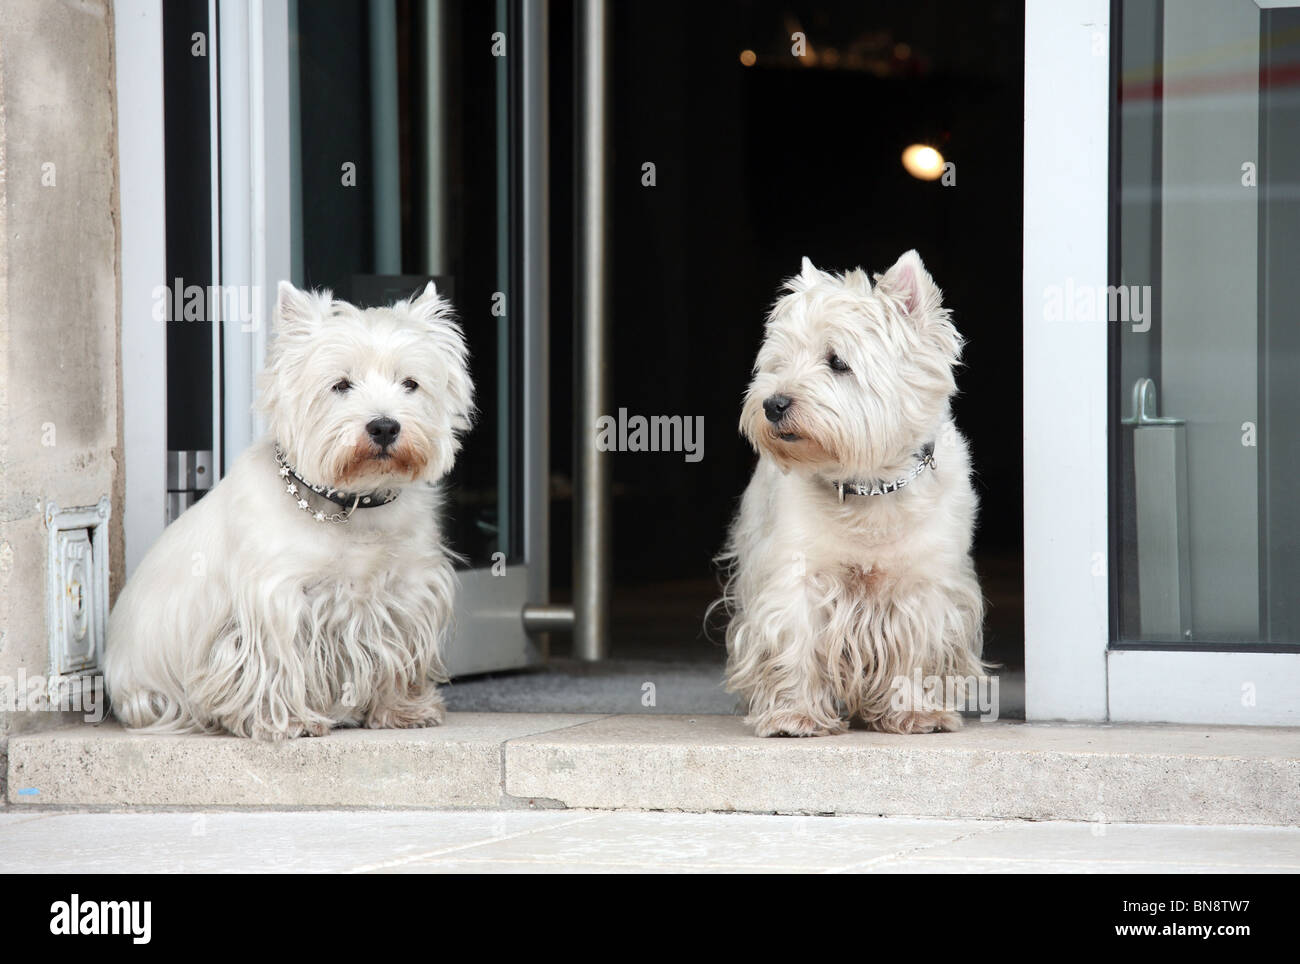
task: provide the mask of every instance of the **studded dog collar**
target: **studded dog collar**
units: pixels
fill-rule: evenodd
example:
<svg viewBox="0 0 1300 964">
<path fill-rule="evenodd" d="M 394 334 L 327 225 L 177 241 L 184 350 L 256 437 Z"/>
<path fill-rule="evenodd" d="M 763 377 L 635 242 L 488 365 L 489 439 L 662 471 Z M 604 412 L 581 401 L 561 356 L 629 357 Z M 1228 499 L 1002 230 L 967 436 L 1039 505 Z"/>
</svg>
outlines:
<svg viewBox="0 0 1300 964">
<path fill-rule="evenodd" d="M 878 496 L 893 493 L 904 487 L 914 480 L 928 467 L 932 469 L 936 467 L 934 456 L 934 441 L 924 444 L 916 455 L 917 463 L 908 475 L 889 482 L 878 480 L 860 482 L 840 481 L 832 481 L 831 485 L 838 493 L 839 501 L 843 503 L 846 494 L 865 496 Z"/>
<path fill-rule="evenodd" d="M 303 479 L 290 465 L 278 442 L 274 448 L 275 459 L 279 467 L 279 475 L 285 481 L 287 493 L 296 499 L 297 507 L 302 511 L 309 513 L 316 522 L 346 523 L 354 510 L 372 508 L 392 503 L 401 492 L 397 489 L 379 490 L 367 493 L 352 493 L 325 486 L 311 484 Z M 322 511 L 312 509 L 303 492 L 304 488 L 346 509 L 348 511 L 327 514 Z"/>
</svg>

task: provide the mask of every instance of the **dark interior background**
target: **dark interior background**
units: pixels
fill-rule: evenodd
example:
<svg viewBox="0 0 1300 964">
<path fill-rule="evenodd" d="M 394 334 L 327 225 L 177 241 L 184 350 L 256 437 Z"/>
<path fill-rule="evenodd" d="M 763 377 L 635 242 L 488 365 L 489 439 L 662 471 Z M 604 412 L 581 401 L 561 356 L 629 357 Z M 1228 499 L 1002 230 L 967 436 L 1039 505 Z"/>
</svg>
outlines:
<svg viewBox="0 0 1300 964">
<path fill-rule="evenodd" d="M 704 632 L 704 609 L 717 592 L 713 558 L 755 461 L 737 430 L 740 401 L 775 290 L 807 254 L 820 268 L 884 270 L 908 247 L 919 250 L 968 342 L 955 408 L 959 426 L 971 437 L 982 507 L 975 554 L 990 608 L 986 651 L 1009 666 L 1023 665 L 1021 390 L 1023 7 L 1019 2 L 781 2 L 774 0 L 701 4 L 667 2 L 613 4 L 613 358 L 611 407 L 632 413 L 705 416 L 705 458 L 692 465 L 679 453 L 613 453 L 615 598 L 612 656 L 721 658 L 721 631 Z M 551 33 L 553 229 L 552 248 L 553 467 L 561 477 L 553 507 L 553 580 L 562 599 L 571 573 L 570 433 L 558 429 L 572 423 L 572 214 L 573 130 L 573 4 L 553 3 Z M 899 155 L 911 143 L 929 143 L 956 164 L 956 185 L 918 181 L 904 171 Z M 791 56 L 791 33 L 804 31 L 811 57 Z M 641 186 L 641 164 L 656 164 L 657 186 Z M 752 67 L 740 62 L 745 49 L 756 54 Z"/>
</svg>

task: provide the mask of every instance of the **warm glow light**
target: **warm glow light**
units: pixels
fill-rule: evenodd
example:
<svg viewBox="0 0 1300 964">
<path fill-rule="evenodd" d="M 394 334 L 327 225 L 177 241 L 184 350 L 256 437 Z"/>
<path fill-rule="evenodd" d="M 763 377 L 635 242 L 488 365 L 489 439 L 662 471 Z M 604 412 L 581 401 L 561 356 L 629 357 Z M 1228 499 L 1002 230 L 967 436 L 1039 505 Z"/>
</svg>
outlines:
<svg viewBox="0 0 1300 964">
<path fill-rule="evenodd" d="M 753 50 L 745 49 L 740 54 L 740 60 L 743 65 L 747 67 L 752 66 L 756 63 L 756 55 Z"/>
<path fill-rule="evenodd" d="M 930 181 L 938 179 L 943 175 L 945 161 L 942 155 L 932 147 L 919 144 L 913 144 L 905 149 L 902 155 L 902 163 L 907 172 L 918 179 Z"/>
</svg>

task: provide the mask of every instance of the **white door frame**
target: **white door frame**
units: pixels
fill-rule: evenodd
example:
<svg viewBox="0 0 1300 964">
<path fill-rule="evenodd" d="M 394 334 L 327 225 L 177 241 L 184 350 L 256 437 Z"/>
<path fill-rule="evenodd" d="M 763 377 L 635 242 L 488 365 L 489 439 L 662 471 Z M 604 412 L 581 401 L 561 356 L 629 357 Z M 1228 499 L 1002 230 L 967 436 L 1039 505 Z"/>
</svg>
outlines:
<svg viewBox="0 0 1300 964">
<path fill-rule="evenodd" d="M 166 522 L 167 456 L 166 383 L 166 321 L 155 318 L 155 306 L 160 298 L 170 301 L 166 263 L 162 0 L 119 0 L 114 9 L 120 212 L 121 372 L 123 399 L 123 455 L 126 484 L 123 499 L 126 576 L 131 573 L 162 532 Z"/>
<path fill-rule="evenodd" d="M 220 297 L 221 338 L 223 351 L 221 461 L 222 474 L 265 430 L 253 411 L 257 374 L 263 365 L 278 280 L 291 278 L 291 140 L 289 19 L 288 0 L 216 0 L 218 41 L 214 55 L 220 58 L 220 275 L 215 283 Z M 239 305 L 238 314 L 227 309 Z"/>
<path fill-rule="evenodd" d="M 1023 269 L 1026 715 L 1029 720 L 1129 721 L 1269 725 L 1300 725 L 1300 653 L 1110 649 L 1109 575 L 1108 327 L 1106 321 L 1048 321 L 1048 294 L 1089 287 L 1101 293 L 1108 284 L 1108 242 L 1110 91 L 1110 3 L 1106 0 L 1027 0 L 1025 18 L 1024 264 Z"/>
</svg>

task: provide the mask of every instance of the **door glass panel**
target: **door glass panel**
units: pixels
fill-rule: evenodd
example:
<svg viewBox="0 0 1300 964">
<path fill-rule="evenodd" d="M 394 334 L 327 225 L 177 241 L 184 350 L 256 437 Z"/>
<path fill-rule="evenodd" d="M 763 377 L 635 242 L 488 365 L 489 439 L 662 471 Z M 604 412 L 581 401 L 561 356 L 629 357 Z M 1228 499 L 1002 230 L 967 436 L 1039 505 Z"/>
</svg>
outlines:
<svg viewBox="0 0 1300 964">
<path fill-rule="evenodd" d="M 415 294 L 431 277 L 453 302 L 468 339 L 479 414 L 446 487 L 445 522 L 452 547 L 476 567 L 522 560 L 518 373 L 521 346 L 514 320 L 518 303 L 516 101 L 509 57 L 494 55 L 493 38 L 516 13 L 507 2 L 463 4 L 435 0 L 330 0 L 290 4 L 294 280 L 297 285 L 330 288 L 338 297 L 369 307 Z M 482 38 L 482 44 L 464 44 L 464 37 Z"/>
<path fill-rule="evenodd" d="M 1118 63 L 1112 146 L 1113 179 L 1111 285 L 1104 297 L 1112 334 L 1112 566 L 1117 642 L 1225 649 L 1300 643 L 1300 517 L 1292 494 L 1300 463 L 1300 318 L 1300 260 L 1300 9 L 1260 7 L 1252 0 L 1138 0 L 1118 5 Z"/>
</svg>

